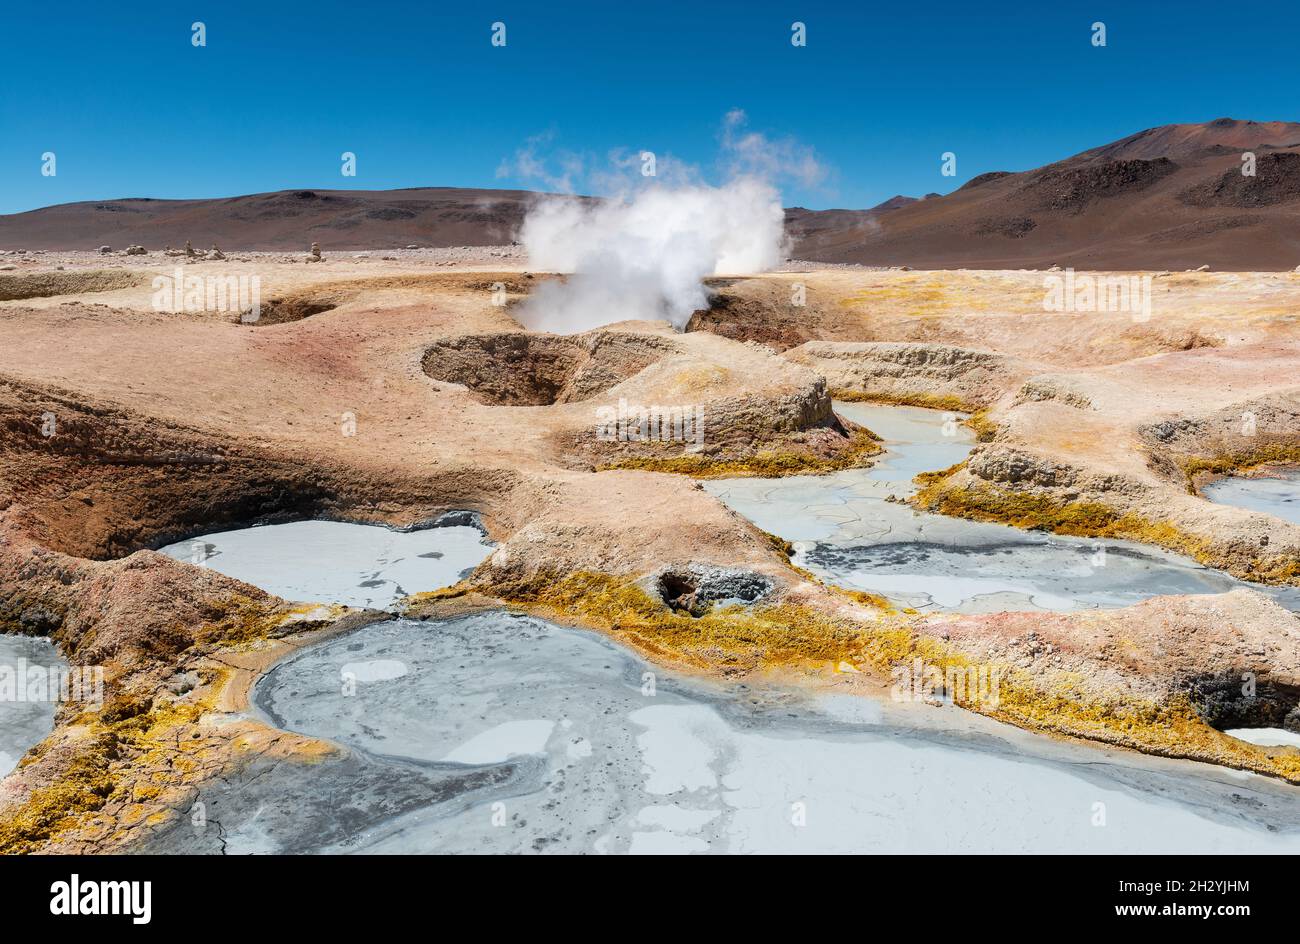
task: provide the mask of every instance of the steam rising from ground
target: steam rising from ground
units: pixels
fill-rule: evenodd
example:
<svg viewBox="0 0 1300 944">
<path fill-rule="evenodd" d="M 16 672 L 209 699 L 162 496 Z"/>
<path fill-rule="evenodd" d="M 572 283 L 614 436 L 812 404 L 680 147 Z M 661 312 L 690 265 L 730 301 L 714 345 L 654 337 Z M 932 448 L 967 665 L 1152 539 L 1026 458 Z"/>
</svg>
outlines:
<svg viewBox="0 0 1300 944">
<path fill-rule="evenodd" d="M 609 161 L 632 175 L 615 184 L 621 195 L 601 202 L 561 196 L 542 198 L 527 215 L 519 235 L 534 268 L 572 274 L 565 282 L 546 282 L 518 309 L 519 320 L 530 329 L 572 334 L 617 321 L 666 319 L 682 330 L 694 311 L 708 306 L 702 279 L 715 274 L 753 275 L 781 263 L 786 251 L 782 199 L 772 182 L 779 176 L 792 176 L 807 184 L 818 184 L 826 173 L 811 150 L 789 139 L 774 140 L 744 129 L 745 114 L 737 109 L 726 116 L 720 138 L 727 182 L 717 187 L 700 182 L 696 171 L 660 155 L 658 177 L 643 178 L 636 171 L 641 161 L 616 152 Z M 536 150 L 542 139 L 531 139 L 512 164 L 519 175 L 536 177 L 547 166 Z M 558 158 L 562 174 L 542 178 L 568 181 L 583 169 L 581 156 L 563 153 Z M 506 174 L 513 167 L 508 161 L 498 173 Z"/>
<path fill-rule="evenodd" d="M 770 268 L 783 260 L 783 209 L 777 190 L 755 178 L 739 178 L 723 186 L 652 187 L 627 200 L 591 203 L 556 197 L 542 201 L 526 217 L 520 236 L 534 268 L 573 273 L 567 281 L 546 283 L 520 308 L 519 318 L 528 328 L 570 334 L 613 322 L 632 319 L 666 319 L 681 330 L 694 310 L 708 306 L 702 279 L 713 274 L 749 274 Z"/>
</svg>

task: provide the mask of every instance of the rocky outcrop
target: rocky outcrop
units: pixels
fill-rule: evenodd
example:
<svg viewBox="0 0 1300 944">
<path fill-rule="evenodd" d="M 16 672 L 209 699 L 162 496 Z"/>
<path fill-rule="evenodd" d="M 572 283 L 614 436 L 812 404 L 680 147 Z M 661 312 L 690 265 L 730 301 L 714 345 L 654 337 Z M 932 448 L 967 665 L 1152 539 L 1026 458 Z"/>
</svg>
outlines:
<svg viewBox="0 0 1300 944">
<path fill-rule="evenodd" d="M 1057 401 L 1082 410 L 1092 409 L 1092 402 L 1088 396 L 1071 388 L 1068 378 L 1044 376 L 1035 376 L 1024 382 L 1016 394 L 1013 405 L 1028 402 Z"/>
<path fill-rule="evenodd" d="M 1159 545 L 1249 581 L 1280 584 L 1300 584 L 1300 526 L 1260 513 L 1209 503 L 1166 484 L 1153 484 L 1137 477 L 1072 466 L 1015 447 L 1011 443 L 997 443 L 975 449 L 965 464 L 927 481 L 911 502 L 930 511 L 1077 536 L 1120 538 Z"/>
<path fill-rule="evenodd" d="M 1092 162 L 1081 166 L 1053 166 L 1029 175 L 1024 191 L 1037 207 L 1051 211 L 1080 212 L 1092 202 L 1140 192 L 1178 170 L 1178 165 L 1164 156 L 1153 160 L 1137 159 Z"/>
<path fill-rule="evenodd" d="M 1210 207 L 1252 208 L 1269 206 L 1300 200 L 1300 153 L 1283 151 L 1258 155 L 1254 175 L 1243 174 L 1237 166 L 1215 178 L 1208 179 L 1188 188 L 1180 194 L 1180 198 L 1186 205 L 1203 208 Z"/>
<path fill-rule="evenodd" d="M 99 271 L 64 272 L 38 272 L 10 275 L 0 275 L 0 301 L 25 299 L 110 291 L 142 284 L 145 280 L 141 274 L 123 270 L 105 270 Z"/>
<path fill-rule="evenodd" d="M 1273 395 L 1240 401 L 1212 413 L 1166 419 L 1142 427 L 1139 432 L 1150 454 L 1152 465 L 1193 493 L 1216 476 L 1249 470 L 1267 464 L 1300 464 L 1300 393 L 1281 392 Z"/>
<path fill-rule="evenodd" d="M 1013 448 L 1001 447 L 976 447 L 967 460 L 967 468 L 972 475 L 988 482 L 1017 486 L 1035 486 L 1043 488 L 1070 488 L 1078 484 L 1080 475 L 1078 470 Z"/>
<path fill-rule="evenodd" d="M 784 357 L 813 369 L 824 376 L 835 395 L 847 397 L 858 395 L 890 402 L 928 401 L 937 405 L 946 399 L 952 408 L 973 409 L 986 406 L 998 398 L 1013 378 L 1028 368 L 1014 360 L 991 352 L 937 344 L 917 344 L 894 342 L 847 342 L 811 341 L 785 352 Z"/>
</svg>

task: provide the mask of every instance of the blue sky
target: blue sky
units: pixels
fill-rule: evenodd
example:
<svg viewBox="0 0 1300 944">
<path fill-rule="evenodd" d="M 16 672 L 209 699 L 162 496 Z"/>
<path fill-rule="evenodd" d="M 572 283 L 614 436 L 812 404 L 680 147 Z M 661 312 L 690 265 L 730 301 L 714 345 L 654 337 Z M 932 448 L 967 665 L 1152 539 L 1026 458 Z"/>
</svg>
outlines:
<svg viewBox="0 0 1300 944">
<path fill-rule="evenodd" d="M 277 4 L 198 0 L 128 3 L 8 4 L 0 24 L 0 213 L 65 202 L 133 196 L 211 197 L 298 187 L 376 189 L 430 185 L 542 187 L 540 181 L 497 171 L 529 138 L 545 135 L 545 148 L 586 156 L 590 168 L 614 148 L 647 149 L 715 171 L 723 115 L 743 108 L 750 129 L 810 146 L 831 173 L 819 186 L 788 182 L 782 188 L 786 205 L 866 207 L 898 193 L 946 192 L 980 172 L 1031 168 L 1153 125 L 1226 116 L 1267 120 L 1300 118 L 1294 48 L 1300 17 L 1297 4 L 1112 2 L 835 4 L 798 0 L 703 3 L 368 3 L 313 0 Z M 357 154 L 357 177 L 340 176 L 340 153 Z M 940 176 L 940 154 L 957 153 L 957 177 Z M 790 23 L 806 23 L 807 47 L 790 45 Z M 191 46 L 191 22 L 207 24 L 207 47 Z M 57 177 L 41 177 L 41 154 L 57 154 Z M 1092 47 L 1090 25 L 1106 22 L 1107 47 Z M 492 21 L 506 23 L 507 46 L 490 45 Z"/>
</svg>

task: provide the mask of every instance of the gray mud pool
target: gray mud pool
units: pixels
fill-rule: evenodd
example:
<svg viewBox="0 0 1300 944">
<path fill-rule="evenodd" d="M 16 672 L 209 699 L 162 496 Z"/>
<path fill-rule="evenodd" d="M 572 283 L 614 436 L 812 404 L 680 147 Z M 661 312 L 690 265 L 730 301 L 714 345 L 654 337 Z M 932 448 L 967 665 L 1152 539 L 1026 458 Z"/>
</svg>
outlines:
<svg viewBox="0 0 1300 944">
<path fill-rule="evenodd" d="M 389 621 L 308 648 L 270 671 L 255 689 L 255 708 L 274 725 L 332 740 L 345 748 L 343 756 L 311 764 L 254 765 L 245 775 L 203 792 L 203 827 L 184 822 L 145 851 L 425 853 L 478 852 L 704 853 L 735 852 L 1300 852 L 1300 809 L 1290 788 L 1256 775 L 1050 741 L 954 709 L 883 704 L 849 696 L 822 696 L 680 678 L 651 666 L 603 637 L 530 618 L 493 612 L 442 622 Z"/>
<path fill-rule="evenodd" d="M 477 529 L 463 525 L 400 532 L 376 526 L 326 521 L 307 521 L 214 533 L 166 546 L 160 550 L 175 558 L 210 567 L 293 601 L 336 603 L 357 607 L 388 608 L 406 594 L 450 586 L 485 558 L 492 548 Z M 0 777 L 12 771 L 24 753 L 52 731 L 56 701 L 43 693 L 48 686 L 26 683 L 26 673 L 64 666 L 50 640 L 0 635 Z"/>
<path fill-rule="evenodd" d="M 1251 585 L 1179 555 L 1125 541 L 1072 538 L 920 512 L 887 497 L 903 498 L 914 493 L 913 477 L 919 472 L 943 469 L 962 460 L 974 445 L 957 414 L 924 409 L 836 403 L 837 412 L 876 431 L 885 440 L 886 454 L 874 467 L 822 476 L 723 480 L 705 483 L 707 489 L 760 527 L 796 543 L 796 561 L 832 583 L 882 595 L 900 605 L 925 610 L 980 612 L 1011 610 L 1057 610 L 1128 606 L 1155 595 L 1221 593 L 1244 585 L 1267 594 L 1292 610 L 1300 610 L 1300 589 Z"/>
<path fill-rule="evenodd" d="M 53 730 L 57 691 L 51 693 L 51 671 L 61 668 L 64 664 L 50 639 L 0 635 L 0 778 L 12 771 L 26 751 L 44 739 Z"/>
<path fill-rule="evenodd" d="M 1211 483 L 1203 489 L 1203 494 L 1211 501 L 1266 513 L 1300 525 L 1300 470 L 1288 470 L 1272 475 L 1253 477 L 1225 477 Z"/>
<path fill-rule="evenodd" d="M 163 547 L 160 551 L 175 558 L 210 567 L 291 601 L 331 603 L 380 609 L 389 608 L 405 595 L 452 585 L 487 556 L 491 549 L 479 531 L 466 525 L 399 531 L 379 526 L 329 521 L 304 521 L 212 533 Z"/>
</svg>

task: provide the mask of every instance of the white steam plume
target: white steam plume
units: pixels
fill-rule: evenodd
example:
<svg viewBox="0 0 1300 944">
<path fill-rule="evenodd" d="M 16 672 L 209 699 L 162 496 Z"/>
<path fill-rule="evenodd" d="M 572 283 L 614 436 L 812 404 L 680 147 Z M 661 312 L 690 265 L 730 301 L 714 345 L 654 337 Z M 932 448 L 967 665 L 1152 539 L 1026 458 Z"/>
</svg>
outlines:
<svg viewBox="0 0 1300 944">
<path fill-rule="evenodd" d="M 656 187 L 642 191 L 629 201 L 587 203 L 565 198 L 544 199 L 528 213 L 520 234 L 532 266 L 547 271 L 573 273 L 565 282 L 544 283 L 519 310 L 519 318 L 528 328 L 570 334 L 617 321 L 667 319 L 680 330 L 695 310 L 708 306 L 702 279 L 713 274 L 750 274 L 770 268 L 783 260 L 784 213 L 779 195 L 770 185 L 753 178 L 739 178 L 721 187 L 697 186 L 678 188 Z"/>
<path fill-rule="evenodd" d="M 715 274 L 753 274 L 780 264 L 786 252 L 782 199 L 772 183 L 778 176 L 791 176 L 806 185 L 817 185 L 827 174 L 812 150 L 789 139 L 771 140 L 759 133 L 744 131 L 745 113 L 734 109 L 725 117 L 719 141 L 729 181 L 719 187 L 700 183 L 696 171 L 663 154 L 658 162 L 661 175 L 648 183 L 632 170 L 640 163 L 621 152 L 611 152 L 610 161 L 623 174 L 606 177 L 626 193 L 628 179 L 643 185 L 631 194 L 603 201 L 584 201 L 562 196 L 542 198 L 527 214 L 519 236 L 535 269 L 572 274 L 565 282 L 546 282 L 519 308 L 519 320 L 530 329 L 572 334 L 617 321 L 666 319 L 681 330 L 693 312 L 708 305 L 702 279 Z M 531 140 L 510 166 L 536 177 L 535 169 L 548 167 Z M 565 178 L 577 159 L 573 154 L 560 154 L 561 163 Z"/>
</svg>

